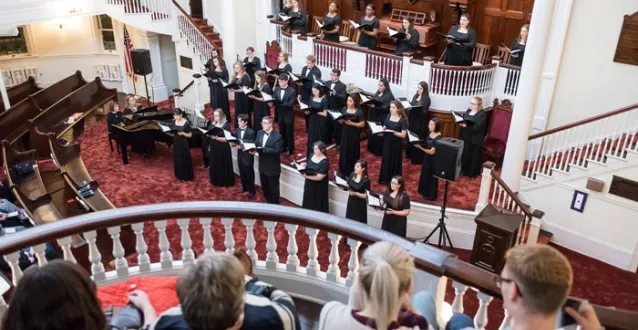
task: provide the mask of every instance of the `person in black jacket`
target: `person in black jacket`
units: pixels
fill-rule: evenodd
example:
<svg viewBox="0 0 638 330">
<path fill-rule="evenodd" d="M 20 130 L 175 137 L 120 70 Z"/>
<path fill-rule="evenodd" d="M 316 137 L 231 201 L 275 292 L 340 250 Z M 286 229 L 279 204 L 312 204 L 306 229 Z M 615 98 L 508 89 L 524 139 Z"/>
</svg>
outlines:
<svg viewBox="0 0 638 330">
<path fill-rule="evenodd" d="M 330 93 L 327 95 L 328 103 L 328 109 L 340 111 L 346 104 L 347 92 L 347 88 L 345 84 L 339 80 L 341 74 L 341 70 L 334 68 L 331 73 L 331 77 L 330 81 L 324 84 L 331 89 Z M 331 120 L 330 119 L 329 128 L 329 132 L 332 132 L 332 136 L 338 149 L 340 145 L 341 133 L 341 125 Z"/>
<path fill-rule="evenodd" d="M 460 20 L 460 25 L 452 25 L 447 35 L 453 36 L 455 39 L 447 38 L 447 47 L 444 62 L 445 65 L 461 66 L 472 66 L 473 63 L 472 58 L 473 50 L 476 44 L 476 31 L 469 26 L 470 20 L 468 14 L 462 14 Z"/>
<path fill-rule="evenodd" d="M 251 83 L 255 81 L 255 73 L 256 71 L 261 69 L 261 63 L 260 58 L 255 56 L 254 51 L 255 51 L 253 47 L 249 47 L 246 49 L 246 53 L 247 57 L 244 58 L 243 63 L 244 66 L 251 79 Z"/>
<path fill-rule="evenodd" d="M 412 18 L 408 17 L 403 19 L 402 24 L 403 28 L 398 31 L 405 33 L 406 37 L 397 40 L 397 44 L 395 54 L 402 56 L 406 52 L 416 52 L 419 44 L 420 35 L 418 31 L 414 27 L 414 23 Z"/>
<path fill-rule="evenodd" d="M 302 102 L 307 104 L 312 94 L 312 88 L 314 83 L 316 79 L 321 79 L 321 72 L 317 66 L 315 65 L 316 61 L 316 57 L 312 55 L 308 55 L 306 58 L 306 66 L 302 70 L 300 78 L 307 78 L 312 80 L 312 83 L 304 84 L 298 81 L 296 85 L 300 86 L 300 93 Z"/>
<path fill-rule="evenodd" d="M 241 193 L 248 192 L 248 197 L 253 198 L 255 194 L 254 175 L 254 156 L 249 153 L 242 150 L 241 144 L 237 143 L 235 147 L 238 149 L 237 160 L 240 173 L 242 188 L 239 192 Z M 250 142 L 255 141 L 256 136 L 255 131 L 247 126 L 249 118 L 246 114 L 241 114 L 237 116 L 238 118 L 238 128 L 234 134 L 238 141 L 245 141 Z"/>
<path fill-rule="evenodd" d="M 293 88 L 288 86 L 289 75 L 285 74 L 279 75 L 277 80 L 279 85 L 275 88 L 273 97 L 275 100 L 275 107 L 280 119 L 278 122 L 283 141 L 283 147 L 280 151 L 282 152 L 287 150 L 287 157 L 294 153 L 294 120 L 293 105 L 295 102 L 295 92 Z"/>
<path fill-rule="evenodd" d="M 522 66 L 527 40 L 529 26 L 530 25 L 526 24 L 522 26 L 518 37 L 514 39 L 511 48 L 512 52 L 516 51 L 516 53 L 512 53 L 511 56 L 510 64 L 518 66 Z"/>
<path fill-rule="evenodd" d="M 464 121 L 459 124 L 461 127 L 461 138 L 464 142 L 464 148 L 462 156 L 462 175 L 473 178 L 477 176 L 481 173 L 482 163 L 483 145 L 485 130 L 486 115 L 482 105 L 482 99 L 479 97 L 473 97 L 471 103 L 471 105 L 463 117 Z"/>
<path fill-rule="evenodd" d="M 261 185 L 266 203 L 273 204 L 280 204 L 280 194 L 279 185 L 281 169 L 280 153 L 282 149 L 282 138 L 280 134 L 273 130 L 273 117 L 267 116 L 262 119 L 261 125 L 263 129 L 256 134 L 255 145 L 259 148 L 259 169 Z M 256 151 L 251 151 L 250 154 L 254 155 Z"/>
</svg>

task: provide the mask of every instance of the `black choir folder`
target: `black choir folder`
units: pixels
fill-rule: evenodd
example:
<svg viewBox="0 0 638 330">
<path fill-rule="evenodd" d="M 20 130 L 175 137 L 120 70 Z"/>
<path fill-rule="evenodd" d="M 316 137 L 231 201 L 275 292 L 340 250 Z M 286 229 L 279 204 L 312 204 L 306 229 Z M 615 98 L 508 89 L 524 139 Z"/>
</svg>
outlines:
<svg viewBox="0 0 638 330">
<path fill-rule="evenodd" d="M 336 110 L 328 110 L 328 114 L 335 120 L 345 120 L 343 121 L 349 120 L 353 122 L 359 122 L 356 120 L 356 116 L 355 114 L 347 113 L 341 113 L 340 111 Z"/>
<path fill-rule="evenodd" d="M 256 145 L 254 141 L 250 141 L 246 140 L 247 141 L 240 141 L 241 146 L 243 151 L 247 152 L 256 151 L 263 149 L 263 148 Z"/>
<path fill-rule="evenodd" d="M 308 105 L 302 102 L 300 98 L 298 98 L 298 101 L 300 108 L 301 111 L 308 111 L 312 113 L 315 113 L 324 111 L 324 109 L 322 109 L 311 107 Z"/>
<path fill-rule="evenodd" d="M 351 20 L 349 20 L 350 24 L 356 29 L 366 30 L 367 31 L 371 32 L 374 30 L 374 26 L 371 24 L 367 23 L 363 24 L 359 24 Z"/>
<path fill-rule="evenodd" d="M 384 105 L 382 104 L 384 103 L 376 99 L 367 97 L 363 94 L 360 94 L 361 101 L 361 105 L 362 104 L 374 105 L 375 107 Z"/>
<path fill-rule="evenodd" d="M 368 120 L 368 124 L 370 128 L 372 136 L 373 135 L 382 135 L 390 133 L 396 133 L 396 131 L 387 129 L 380 124 L 382 123 L 377 123 L 369 121 Z"/>
<path fill-rule="evenodd" d="M 324 24 L 319 21 L 320 20 L 315 19 L 315 20 L 317 24 L 321 30 L 326 30 L 328 31 L 333 30 L 336 28 L 334 24 L 332 23 L 328 24 Z"/>
<path fill-rule="evenodd" d="M 284 13 L 279 13 L 278 15 L 282 20 L 282 21 L 286 22 L 291 23 L 296 20 L 300 19 L 301 18 L 289 16 Z"/>
<path fill-rule="evenodd" d="M 454 40 L 452 41 L 458 42 L 458 38 L 452 35 L 446 35 L 437 31 L 434 33 L 436 33 L 446 38 L 447 39 Z"/>
<path fill-rule="evenodd" d="M 273 69 L 268 67 L 265 67 L 267 74 L 274 75 L 274 76 L 278 76 L 283 73 L 289 74 L 281 69 L 277 68 Z"/>
<path fill-rule="evenodd" d="M 315 175 L 317 174 L 316 170 L 308 169 L 306 168 L 307 164 L 301 164 L 299 163 L 295 160 L 293 160 L 293 164 L 294 164 L 297 171 L 302 174 L 311 175 Z"/>
<path fill-rule="evenodd" d="M 229 142 L 237 141 L 236 137 L 233 136 L 232 133 L 219 127 L 214 126 L 214 127 L 207 131 L 207 130 L 201 128 L 197 128 L 204 134 L 210 136 L 219 136 L 220 134 L 221 133 L 225 139 Z"/>
<path fill-rule="evenodd" d="M 273 101 L 273 97 L 270 95 L 262 91 L 257 89 L 253 89 L 244 87 L 243 89 L 244 93 L 248 96 L 252 95 L 258 98 L 264 98 L 263 102 L 266 102 Z"/>
<path fill-rule="evenodd" d="M 376 193 L 375 193 L 368 190 L 366 191 L 367 195 L 367 201 L 369 206 L 374 208 L 383 210 L 392 209 L 392 208 L 387 205 L 387 204 L 383 202 L 383 200 L 382 196 Z"/>
<path fill-rule="evenodd" d="M 213 70 L 209 70 L 207 71 L 202 73 L 202 75 L 208 78 L 215 80 L 219 78 L 219 77 L 215 71 Z"/>
<path fill-rule="evenodd" d="M 416 134 L 408 130 L 407 133 L 408 142 L 412 144 L 418 144 L 423 145 L 423 139 L 422 139 Z"/>
<path fill-rule="evenodd" d="M 465 114 L 464 114 L 461 116 L 457 115 L 452 109 L 451 112 L 454 118 L 456 123 L 464 123 L 469 127 L 476 125 L 476 122 L 470 119 L 465 119 Z"/>
<path fill-rule="evenodd" d="M 236 90 L 234 89 L 241 89 L 243 88 L 236 83 L 230 83 L 230 84 L 222 80 L 221 79 L 222 87 L 224 88 Z"/>
<path fill-rule="evenodd" d="M 314 85 L 315 79 L 314 74 L 307 77 L 302 77 L 301 74 L 294 74 L 294 73 L 289 76 L 293 79 L 292 80 L 298 83 L 301 83 L 305 85 L 307 83 L 313 83 Z"/>
<path fill-rule="evenodd" d="M 347 180 L 346 180 L 340 176 L 339 175 L 336 170 L 332 170 L 334 171 L 334 176 L 335 180 L 332 182 L 336 185 L 341 189 L 346 191 L 349 190 L 349 186 Z"/>
<path fill-rule="evenodd" d="M 160 121 L 155 121 L 159 126 L 163 133 L 170 134 L 176 134 L 177 130 L 175 130 L 172 126 L 168 126 L 159 122 Z"/>
<path fill-rule="evenodd" d="M 397 98 L 406 110 L 413 108 L 423 107 L 421 106 L 423 105 L 413 105 L 406 99 L 408 98 L 399 97 L 401 98 Z"/>
<path fill-rule="evenodd" d="M 403 39 L 406 38 L 406 34 L 403 32 L 387 27 L 387 30 L 390 37 L 391 38 Z"/>
</svg>

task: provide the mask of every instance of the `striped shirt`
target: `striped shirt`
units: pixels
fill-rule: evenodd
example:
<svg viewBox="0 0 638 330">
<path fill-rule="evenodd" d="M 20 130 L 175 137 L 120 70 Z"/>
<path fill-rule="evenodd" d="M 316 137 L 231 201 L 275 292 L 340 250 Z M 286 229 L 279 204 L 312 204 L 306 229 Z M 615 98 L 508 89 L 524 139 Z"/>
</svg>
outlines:
<svg viewBox="0 0 638 330">
<path fill-rule="evenodd" d="M 287 293 L 257 279 L 253 279 L 246 284 L 246 288 L 244 312 L 244 321 L 241 330 L 299 330 L 301 329 L 299 320 L 293 300 Z M 191 330 L 183 317 L 180 305 L 166 311 L 160 315 L 154 324 L 153 324 L 142 329 L 146 330 Z"/>
</svg>

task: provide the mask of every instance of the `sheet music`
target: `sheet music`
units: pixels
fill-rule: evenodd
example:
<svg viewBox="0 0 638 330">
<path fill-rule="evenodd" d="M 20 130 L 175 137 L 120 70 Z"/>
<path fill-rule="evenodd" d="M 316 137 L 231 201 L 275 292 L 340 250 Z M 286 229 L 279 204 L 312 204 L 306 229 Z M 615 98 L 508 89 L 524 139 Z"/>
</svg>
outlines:
<svg viewBox="0 0 638 330">
<path fill-rule="evenodd" d="M 231 141 L 235 141 L 237 140 L 236 137 L 234 137 L 230 131 L 224 130 L 223 129 L 225 139 L 230 142 Z"/>
<path fill-rule="evenodd" d="M 335 183 L 342 186 L 347 187 L 349 186 L 347 181 L 343 179 L 339 176 L 335 174 Z"/>
<path fill-rule="evenodd" d="M 409 101 L 405 100 L 400 100 L 400 103 L 403 105 L 405 109 L 410 108 L 412 107 L 411 103 Z"/>
<path fill-rule="evenodd" d="M 263 100 L 265 100 L 262 102 L 268 102 L 274 100 L 274 98 L 270 95 L 262 91 L 261 93 L 262 95 Z"/>
<path fill-rule="evenodd" d="M 407 133 L 408 137 L 408 141 L 411 143 L 415 142 L 419 142 L 424 141 L 417 136 L 417 135 L 412 132 L 408 131 Z"/>
<path fill-rule="evenodd" d="M 463 122 L 464 120 L 464 118 L 458 115 L 452 110 L 451 111 L 451 112 L 455 120 L 455 122 Z"/>
<path fill-rule="evenodd" d="M 164 133 L 168 132 L 172 130 L 171 128 L 158 122 L 157 123 L 160 127 Z"/>
<path fill-rule="evenodd" d="M 380 133 L 385 131 L 384 127 L 381 125 L 377 124 L 374 122 L 368 121 L 369 126 L 373 135 L 374 134 Z"/>
<path fill-rule="evenodd" d="M 202 132 L 204 134 L 208 133 L 207 132 L 207 130 L 203 129 L 198 127 L 198 130 Z"/>
<path fill-rule="evenodd" d="M 369 190 L 366 190 L 366 192 L 368 200 L 368 204 L 373 207 L 375 207 L 382 208 L 381 201 L 379 197 L 373 196 Z"/>
<path fill-rule="evenodd" d="M 291 19 L 291 17 L 284 14 L 283 13 L 279 13 L 278 15 L 283 21 L 287 21 Z"/>
<path fill-rule="evenodd" d="M 302 110 L 310 108 L 309 107 L 308 105 L 302 102 L 300 97 L 298 98 L 298 102 L 300 106 L 301 111 Z"/>
<path fill-rule="evenodd" d="M 340 111 L 327 110 L 330 115 L 331 116 L 332 116 L 334 120 L 336 120 L 343 116 Z"/>
<path fill-rule="evenodd" d="M 362 94 L 360 94 L 361 101 L 362 103 L 366 103 L 366 102 L 370 101 L 370 97 L 369 99 L 366 95 Z"/>
<path fill-rule="evenodd" d="M 517 49 L 513 50 L 510 50 L 511 55 L 512 54 L 516 54 L 519 53 L 523 51 L 522 49 Z"/>
<path fill-rule="evenodd" d="M 356 29 L 358 29 L 360 26 L 361 25 L 351 20 L 349 20 L 350 24 Z"/>
<path fill-rule="evenodd" d="M 400 32 L 398 30 L 393 29 L 388 26 L 386 27 L 390 37 L 392 37 Z"/>
<path fill-rule="evenodd" d="M 305 163 L 301 164 L 296 162 L 295 160 L 294 162 L 293 162 L 297 170 L 300 171 L 300 172 L 305 170 L 306 169 L 306 165 L 308 164 Z"/>
<path fill-rule="evenodd" d="M 323 24 L 319 21 L 320 20 L 315 19 L 315 21 L 318 25 L 320 29 L 325 25 Z"/>
<path fill-rule="evenodd" d="M 298 75 L 292 74 L 289 75 L 291 79 L 295 82 L 299 80 L 300 79 L 296 76 Z"/>
<path fill-rule="evenodd" d="M 245 94 L 247 94 L 253 91 L 253 89 L 243 86 L 242 85 L 242 89 Z"/>
<path fill-rule="evenodd" d="M 196 110 L 194 111 L 196 116 L 196 117 L 206 120 L 208 120 L 201 112 L 200 110 Z"/>
<path fill-rule="evenodd" d="M 218 80 L 222 83 L 222 86 L 223 88 L 229 85 L 227 82 L 221 79 Z"/>
<path fill-rule="evenodd" d="M 253 142 L 247 142 L 241 141 L 242 148 L 245 150 L 255 149 L 259 149 L 258 148 Z"/>
</svg>

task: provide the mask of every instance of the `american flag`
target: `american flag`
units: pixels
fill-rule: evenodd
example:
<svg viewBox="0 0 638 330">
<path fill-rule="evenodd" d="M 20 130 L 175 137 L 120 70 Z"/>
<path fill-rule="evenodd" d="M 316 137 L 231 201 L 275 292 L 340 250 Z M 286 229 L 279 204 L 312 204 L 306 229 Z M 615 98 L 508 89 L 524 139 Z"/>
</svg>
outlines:
<svg viewBox="0 0 638 330">
<path fill-rule="evenodd" d="M 127 29 L 125 25 L 124 28 L 124 38 L 125 54 L 125 58 L 126 72 L 127 76 L 131 78 L 135 82 L 137 81 L 137 77 L 134 73 L 133 70 L 133 66 L 130 52 L 133 47 L 133 44 L 131 40 Z"/>
</svg>

